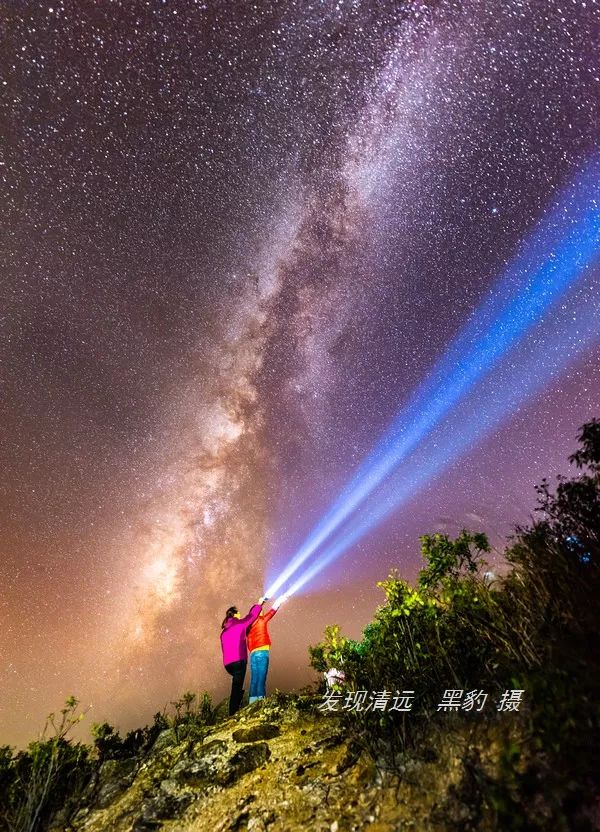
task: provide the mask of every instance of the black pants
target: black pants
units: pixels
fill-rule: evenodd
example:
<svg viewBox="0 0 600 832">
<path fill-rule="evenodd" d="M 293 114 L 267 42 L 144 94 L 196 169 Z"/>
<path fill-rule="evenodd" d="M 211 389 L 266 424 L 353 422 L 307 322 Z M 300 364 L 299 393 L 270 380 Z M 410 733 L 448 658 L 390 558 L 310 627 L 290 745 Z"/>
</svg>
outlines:
<svg viewBox="0 0 600 832">
<path fill-rule="evenodd" d="M 238 711 L 241 705 L 244 692 L 243 686 L 247 665 L 247 660 L 235 661 L 224 666 L 226 670 L 232 677 L 232 685 L 231 694 L 229 702 L 229 714 L 232 715 Z"/>
</svg>

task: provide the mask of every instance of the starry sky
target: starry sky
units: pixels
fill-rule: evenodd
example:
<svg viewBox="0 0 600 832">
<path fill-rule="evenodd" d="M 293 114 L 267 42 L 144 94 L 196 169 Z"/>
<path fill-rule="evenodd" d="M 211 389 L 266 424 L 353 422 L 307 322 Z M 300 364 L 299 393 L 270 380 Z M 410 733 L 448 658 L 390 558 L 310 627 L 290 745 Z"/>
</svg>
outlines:
<svg viewBox="0 0 600 832">
<path fill-rule="evenodd" d="M 250 606 L 263 591 L 269 563 L 290 556 L 391 420 L 485 298 L 530 231 L 599 144 L 600 4 L 595 0 L 411 0 L 293 0 L 244 2 L 212 0 L 7 0 L 0 4 L 0 192 L 2 197 L 0 315 L 0 742 L 23 743 L 37 734 L 46 714 L 73 693 L 92 708 L 87 722 L 108 720 L 124 729 L 140 725 L 187 688 L 225 696 L 229 679 L 221 668 L 218 627 L 228 605 Z M 552 346 L 552 339 L 524 346 L 519 367 L 526 374 L 529 347 L 571 351 L 546 385 L 345 554 L 336 566 L 283 607 L 270 627 L 274 643 L 270 683 L 286 690 L 311 681 L 306 650 L 331 622 L 357 637 L 381 597 L 375 585 L 394 566 L 409 580 L 419 568 L 418 534 L 435 531 L 484 530 L 494 546 L 493 565 L 516 522 L 527 522 L 535 504 L 534 484 L 567 470 L 579 426 L 600 412 L 599 342 L 578 329 L 578 314 L 600 308 L 599 268 L 591 268 L 562 303 L 561 327 L 570 326 L 570 346 Z M 500 371 L 492 381 L 500 392 L 515 379 Z"/>
</svg>

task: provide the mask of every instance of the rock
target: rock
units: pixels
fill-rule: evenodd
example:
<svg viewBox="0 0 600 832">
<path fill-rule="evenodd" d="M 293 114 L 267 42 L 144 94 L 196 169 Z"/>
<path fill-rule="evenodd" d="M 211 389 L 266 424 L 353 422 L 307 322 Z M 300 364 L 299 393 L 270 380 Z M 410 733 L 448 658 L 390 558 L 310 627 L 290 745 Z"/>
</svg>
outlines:
<svg viewBox="0 0 600 832">
<path fill-rule="evenodd" d="M 105 783 L 99 790 L 95 802 L 97 807 L 101 809 L 107 808 L 116 798 L 126 790 L 127 785 L 123 785 L 120 781 Z"/>
<path fill-rule="evenodd" d="M 196 776 L 201 768 L 197 761 L 184 757 L 178 761 L 171 771 L 171 778 L 176 781 L 186 781 Z"/>
<path fill-rule="evenodd" d="M 180 784 L 176 780 L 172 779 L 167 779 L 160 782 L 160 787 L 162 791 L 169 795 L 178 795 L 180 790 Z"/>
<path fill-rule="evenodd" d="M 224 764 L 218 767 L 214 763 L 209 760 L 196 761 L 185 759 L 179 762 L 174 768 L 171 773 L 172 779 L 179 784 L 194 785 L 200 785 L 202 782 L 213 778 L 219 769 L 225 768 Z"/>
<path fill-rule="evenodd" d="M 100 766 L 97 785 L 98 789 L 95 801 L 98 808 L 106 808 L 124 791 L 131 785 L 138 767 L 138 761 L 134 758 L 128 758 L 123 760 L 107 760 Z"/>
<path fill-rule="evenodd" d="M 138 761 L 133 757 L 120 760 L 107 760 L 100 766 L 99 775 L 99 781 L 102 783 L 116 778 L 123 779 L 135 773 L 138 766 Z"/>
<path fill-rule="evenodd" d="M 280 734 L 280 727 L 271 723 L 262 723 L 246 729 L 239 729 L 233 732 L 232 736 L 235 741 L 239 743 L 249 743 L 264 740 L 272 739 Z"/>
<path fill-rule="evenodd" d="M 158 736 L 151 750 L 156 753 L 160 752 L 177 743 L 177 739 L 173 729 L 164 729 Z"/>
<path fill-rule="evenodd" d="M 141 814 L 134 824 L 134 830 L 142 830 L 160 828 L 162 820 L 168 820 L 178 818 L 187 808 L 193 799 L 191 795 L 185 794 L 178 796 L 164 793 L 160 793 L 149 800 L 143 807 Z"/>
<path fill-rule="evenodd" d="M 172 770 L 170 776 L 174 780 L 181 784 L 198 784 L 202 781 L 211 780 L 220 772 L 224 771 L 228 765 L 227 754 L 228 744 L 222 740 L 214 740 L 206 744 L 198 743 L 194 746 L 192 759 L 185 757 L 179 760 Z"/>
<path fill-rule="evenodd" d="M 265 741 L 242 747 L 228 762 L 226 769 L 217 775 L 217 780 L 224 785 L 228 785 L 234 782 L 245 774 L 250 772 L 262 765 L 270 758 L 271 754 L 269 747 Z"/>
<path fill-rule="evenodd" d="M 227 743 L 222 740 L 216 739 L 206 743 L 197 743 L 194 747 L 193 754 L 196 760 L 215 760 L 227 753 Z"/>
</svg>

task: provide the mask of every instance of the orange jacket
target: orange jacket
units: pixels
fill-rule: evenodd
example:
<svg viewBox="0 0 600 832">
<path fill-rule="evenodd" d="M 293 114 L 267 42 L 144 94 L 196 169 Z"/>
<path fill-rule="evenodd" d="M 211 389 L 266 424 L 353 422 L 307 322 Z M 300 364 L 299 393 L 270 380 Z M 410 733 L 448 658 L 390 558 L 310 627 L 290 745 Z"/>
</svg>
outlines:
<svg viewBox="0 0 600 832">
<path fill-rule="evenodd" d="M 247 646 L 249 652 L 260 647 L 264 647 L 272 643 L 269 635 L 267 623 L 274 616 L 277 610 L 273 608 L 263 615 L 259 615 L 252 625 L 247 629 Z"/>
</svg>

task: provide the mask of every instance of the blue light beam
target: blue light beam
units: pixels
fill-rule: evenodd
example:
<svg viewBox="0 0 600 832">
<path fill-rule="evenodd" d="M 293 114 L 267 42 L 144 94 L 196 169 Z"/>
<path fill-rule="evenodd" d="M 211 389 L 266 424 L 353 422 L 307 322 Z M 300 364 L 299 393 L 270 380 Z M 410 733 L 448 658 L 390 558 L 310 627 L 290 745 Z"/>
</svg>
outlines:
<svg viewBox="0 0 600 832">
<path fill-rule="evenodd" d="M 598 250 L 600 229 L 600 155 L 596 153 L 584 169 L 562 193 L 554 208 L 538 224 L 517 258 L 505 272 L 494 292 L 480 307 L 434 368 L 426 381 L 402 410 L 286 566 L 265 592 L 270 596 L 275 595 L 300 567 L 350 516 L 399 463 L 435 426 L 478 380 L 488 374 L 499 360 L 506 354 L 581 275 Z"/>
<path fill-rule="evenodd" d="M 512 414 L 527 400 L 544 388 L 546 384 L 592 344 L 600 342 L 600 304 L 588 305 L 577 310 L 576 320 L 557 343 L 556 332 L 550 332 L 546 339 L 539 339 L 532 354 L 529 349 L 521 361 L 505 377 L 502 386 L 495 385 L 493 376 L 477 386 L 462 407 L 456 411 L 435 437 L 435 446 L 422 448 L 417 459 L 408 458 L 402 472 L 397 473 L 387 485 L 384 498 L 365 504 L 342 529 L 340 533 L 310 566 L 285 590 L 285 598 L 290 597 L 308 585 L 320 573 L 401 505 L 409 500 L 467 451 L 491 433 L 501 422 Z"/>
</svg>

